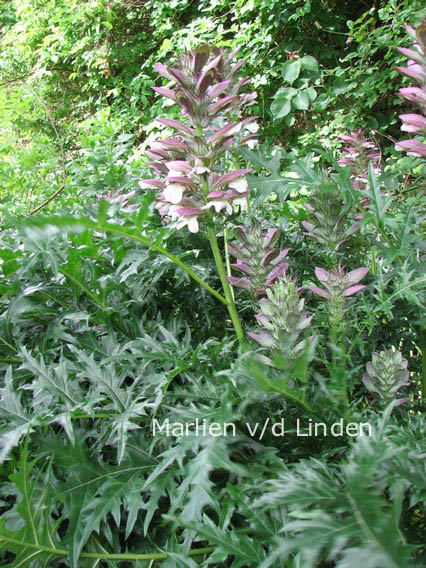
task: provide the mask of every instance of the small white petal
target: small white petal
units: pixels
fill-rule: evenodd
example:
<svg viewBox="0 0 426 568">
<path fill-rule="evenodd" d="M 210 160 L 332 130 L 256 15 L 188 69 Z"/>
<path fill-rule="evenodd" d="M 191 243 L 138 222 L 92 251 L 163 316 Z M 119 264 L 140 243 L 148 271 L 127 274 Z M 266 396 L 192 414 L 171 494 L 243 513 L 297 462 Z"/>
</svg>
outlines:
<svg viewBox="0 0 426 568">
<path fill-rule="evenodd" d="M 177 184 L 169 184 L 163 191 L 164 198 L 168 201 L 173 204 L 177 204 L 181 202 L 183 197 L 184 186 Z"/>
<path fill-rule="evenodd" d="M 178 177 L 182 176 L 182 171 L 178 170 L 169 169 L 168 177 Z"/>
<path fill-rule="evenodd" d="M 249 190 L 247 180 L 243 178 L 241 178 L 233 181 L 228 184 L 230 188 L 234 189 L 239 193 L 243 193 Z"/>
<path fill-rule="evenodd" d="M 250 132 L 253 133 L 253 134 L 258 132 L 259 128 L 259 124 L 256 122 L 252 122 L 248 124 L 244 127 Z"/>
<path fill-rule="evenodd" d="M 191 233 L 197 233 L 199 230 L 199 226 L 197 216 L 192 216 L 194 217 L 188 217 L 187 220 L 187 224 L 188 228 Z"/>
</svg>

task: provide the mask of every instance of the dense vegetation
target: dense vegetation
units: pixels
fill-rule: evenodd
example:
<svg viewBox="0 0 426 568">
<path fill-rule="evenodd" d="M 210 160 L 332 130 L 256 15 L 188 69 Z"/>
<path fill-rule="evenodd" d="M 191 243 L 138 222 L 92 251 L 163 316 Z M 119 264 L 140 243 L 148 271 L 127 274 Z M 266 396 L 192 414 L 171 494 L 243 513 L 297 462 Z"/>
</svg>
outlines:
<svg viewBox="0 0 426 568">
<path fill-rule="evenodd" d="M 425 257 L 426 13 L 421 0 L 358 1 L 318 0 L 90 0 L 8 0 L 0 3 L 0 440 L 1 476 L 0 565 L 13 568 L 129 566 L 295 568 L 405 568 L 426 565 L 424 409 L 426 400 Z"/>
</svg>

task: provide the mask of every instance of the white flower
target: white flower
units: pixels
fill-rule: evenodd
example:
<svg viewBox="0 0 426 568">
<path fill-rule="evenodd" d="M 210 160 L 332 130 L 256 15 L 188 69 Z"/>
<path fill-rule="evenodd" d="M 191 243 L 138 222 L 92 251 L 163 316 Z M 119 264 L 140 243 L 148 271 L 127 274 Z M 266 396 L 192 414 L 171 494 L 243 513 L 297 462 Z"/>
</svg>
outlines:
<svg viewBox="0 0 426 568">
<path fill-rule="evenodd" d="M 246 129 L 253 134 L 257 133 L 259 129 L 259 124 L 256 122 L 251 122 L 245 126 Z"/>
<path fill-rule="evenodd" d="M 181 202 L 183 198 L 183 194 L 185 187 L 179 184 L 172 184 L 167 185 L 163 191 L 164 199 L 168 201 L 173 204 L 177 204 Z"/>
<path fill-rule="evenodd" d="M 197 215 L 193 215 L 195 216 L 190 216 L 180 217 L 180 219 L 176 226 L 177 226 L 177 229 L 180 229 L 186 226 L 187 226 L 189 231 L 192 233 L 197 233 L 199 230 L 198 218 Z"/>
<path fill-rule="evenodd" d="M 229 187 L 236 190 L 239 193 L 244 193 L 248 191 L 249 191 L 249 189 L 247 181 L 245 178 L 240 178 L 233 181 L 228 184 Z"/>
<path fill-rule="evenodd" d="M 247 139 L 246 145 L 247 143 L 248 148 L 252 150 L 257 146 L 258 146 L 258 142 L 259 143 L 257 138 L 253 138 L 248 140 Z"/>
</svg>

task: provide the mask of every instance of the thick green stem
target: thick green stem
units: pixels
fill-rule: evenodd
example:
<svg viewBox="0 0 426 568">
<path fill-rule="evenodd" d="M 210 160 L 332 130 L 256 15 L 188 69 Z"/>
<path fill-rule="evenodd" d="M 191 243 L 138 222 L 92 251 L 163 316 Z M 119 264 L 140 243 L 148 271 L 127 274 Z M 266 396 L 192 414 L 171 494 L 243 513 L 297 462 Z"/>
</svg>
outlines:
<svg viewBox="0 0 426 568">
<path fill-rule="evenodd" d="M 347 384 L 345 370 L 345 359 L 341 354 L 341 343 L 338 338 L 342 335 L 343 329 L 344 307 L 342 298 L 337 297 L 332 299 L 329 308 L 329 320 L 330 326 L 329 341 L 333 350 L 332 354 L 331 371 L 333 377 L 339 375 L 339 379 L 341 390 L 341 394 L 344 405 L 348 406 L 349 402 L 347 388 Z M 336 353 L 335 349 L 339 350 Z"/>
<path fill-rule="evenodd" d="M 230 286 L 228 282 L 224 265 L 217 241 L 216 234 L 213 224 L 210 222 L 208 225 L 208 234 L 212 251 L 225 296 L 229 313 L 238 339 L 241 344 L 244 340 L 244 333 L 234 303 Z"/>
<path fill-rule="evenodd" d="M 227 274 L 228 277 L 232 275 L 231 271 L 230 260 L 229 250 L 228 243 L 228 236 L 227 231 L 226 224 L 225 222 L 224 229 L 224 236 L 225 254 L 225 258 Z M 231 284 L 230 288 L 232 296 L 233 302 L 235 299 L 233 288 Z"/>
</svg>

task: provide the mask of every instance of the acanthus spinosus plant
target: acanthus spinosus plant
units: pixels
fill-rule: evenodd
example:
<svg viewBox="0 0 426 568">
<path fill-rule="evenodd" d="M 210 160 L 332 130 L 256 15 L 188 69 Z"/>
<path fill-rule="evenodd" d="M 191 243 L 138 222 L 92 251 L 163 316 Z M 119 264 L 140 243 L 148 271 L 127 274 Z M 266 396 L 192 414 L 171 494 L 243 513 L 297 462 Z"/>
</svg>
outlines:
<svg viewBox="0 0 426 568">
<path fill-rule="evenodd" d="M 274 349 L 278 348 L 286 350 L 288 355 L 295 355 L 305 346 L 305 341 L 298 342 L 299 335 L 309 326 L 313 315 L 308 315 L 304 310 L 304 299 L 300 297 L 296 283 L 290 278 L 283 274 L 266 291 L 266 297 L 259 301 L 260 312 L 256 315 L 256 319 L 263 329 L 258 333 L 248 333 L 248 335 L 263 347 Z"/>
<path fill-rule="evenodd" d="M 381 154 L 378 148 L 372 141 L 367 139 L 361 129 L 357 129 L 349 134 L 340 136 L 341 140 L 345 143 L 344 149 L 345 155 L 337 161 L 341 166 L 349 165 L 352 173 L 351 180 L 354 187 L 360 190 L 366 189 L 368 182 L 368 167 L 371 162 L 374 172 L 379 174 L 381 167 Z"/>
<path fill-rule="evenodd" d="M 161 215 L 177 222 L 177 228 L 185 226 L 192 232 L 198 232 L 200 220 L 209 221 L 212 208 L 217 214 L 223 210 L 229 214 L 233 213 L 235 204 L 245 210 L 249 191 L 248 185 L 243 175 L 252 170 L 246 169 L 224 172 L 220 157 L 234 143 L 234 138 L 257 118 L 252 116 L 229 124 L 225 115 L 239 116 L 243 108 L 254 101 L 256 93 L 239 94 L 240 88 L 250 80 L 244 79 L 234 82 L 235 73 L 243 63 L 231 64 L 237 49 L 227 56 L 223 50 L 204 45 L 192 52 L 183 54 L 175 68 L 158 63 L 154 66 L 161 75 L 176 85 L 174 89 L 152 87 L 156 92 L 174 101 L 180 106 L 186 123 L 166 118 L 156 120 L 178 132 L 176 137 L 153 142 L 146 154 L 154 161 L 148 162 L 157 175 L 157 179 L 145 179 L 140 182 L 141 188 L 155 188 L 159 190 L 156 207 Z M 249 140 L 253 135 L 249 133 L 243 140 Z"/>
<path fill-rule="evenodd" d="M 223 154 L 236 140 L 240 143 L 251 140 L 258 127 L 254 122 L 257 117 L 241 118 L 243 109 L 254 102 L 257 93 L 239 94 L 240 89 L 251 80 L 247 78 L 236 81 L 234 76 L 244 62 L 231 63 L 238 49 L 227 55 L 224 50 L 204 44 L 190 53 L 185 53 L 174 67 L 157 63 L 154 68 L 165 78 L 174 84 L 174 88 L 152 87 L 156 92 L 172 100 L 180 106 L 184 122 L 159 117 L 157 121 L 177 131 L 176 137 L 155 141 L 147 152 L 152 161 L 148 162 L 156 174 L 156 179 L 145 179 L 140 181 L 141 188 L 154 188 L 159 191 L 156 201 L 156 207 L 163 218 L 176 222 L 177 228 L 186 227 L 192 232 L 199 232 L 201 222 L 206 228 L 226 299 L 226 303 L 238 338 L 242 340 L 243 332 L 235 307 L 231 291 L 218 245 L 214 223 L 214 214 L 225 212 L 231 216 L 236 206 L 246 210 L 249 191 L 248 184 L 244 176 L 251 169 L 241 169 L 225 172 L 223 162 Z"/>
<path fill-rule="evenodd" d="M 315 268 L 315 273 L 317 278 L 323 286 L 323 288 L 308 286 L 306 288 L 329 301 L 328 311 L 329 315 L 330 331 L 330 342 L 336 343 L 344 319 L 345 305 L 346 297 L 353 295 L 366 287 L 357 283 L 367 275 L 368 268 L 363 267 L 353 270 L 348 273 L 344 271 L 343 267 L 339 265 L 335 270 L 327 271 L 319 267 Z"/>
<path fill-rule="evenodd" d="M 374 393 L 380 397 L 385 405 L 394 400 L 397 392 L 404 386 L 409 386 L 409 373 L 407 369 L 408 361 L 402 357 L 401 352 L 388 349 L 379 353 L 373 352 L 372 361 L 367 363 L 366 367 L 366 371 L 363 375 L 363 381 L 364 385 L 368 391 Z M 400 405 L 410 400 L 406 398 L 396 399 L 396 405 Z"/>
<path fill-rule="evenodd" d="M 268 287 L 282 274 L 288 269 L 288 263 L 282 262 L 287 256 L 289 249 L 280 250 L 271 246 L 278 240 L 281 233 L 279 229 L 270 229 L 263 233 L 261 226 L 253 224 L 247 227 L 239 226 L 234 230 L 241 243 L 233 242 L 229 244 L 229 251 L 238 261 L 230 266 L 244 275 L 242 277 L 228 276 L 228 281 L 233 285 L 248 290 L 254 298 L 264 296 Z"/>
<path fill-rule="evenodd" d="M 399 115 L 402 121 L 401 130 L 411 133 L 417 133 L 424 136 L 426 135 L 426 20 L 422 24 L 415 29 L 407 25 L 406 29 L 409 35 L 415 40 L 412 49 L 401 47 L 397 48 L 401 53 L 409 58 L 407 67 L 396 67 L 401 73 L 415 80 L 418 86 L 402 88 L 399 91 L 400 96 L 411 102 L 416 104 L 422 114 L 412 113 Z M 410 155 L 416 157 L 426 157 L 426 144 L 419 140 L 415 139 L 409 139 L 397 143 L 395 147 L 398 150 L 405 151 Z"/>
<path fill-rule="evenodd" d="M 305 235 L 313 238 L 332 254 L 337 252 L 359 228 L 362 215 L 352 215 L 349 207 L 345 206 L 334 185 L 328 183 L 312 191 L 309 203 L 305 204 L 308 219 L 302 222 L 302 226 L 306 230 Z M 344 156 L 337 162 L 342 166 L 350 166 L 351 172 L 351 182 L 354 188 L 361 191 L 368 188 L 368 167 L 371 162 L 375 173 L 379 173 L 381 166 L 381 153 L 374 143 L 366 138 L 362 130 L 359 129 L 340 137 L 344 143 Z M 362 198 L 360 203 L 364 208 L 371 202 L 366 198 Z"/>
<path fill-rule="evenodd" d="M 318 190 L 314 190 L 311 195 L 309 204 L 304 204 L 308 215 L 308 220 L 301 222 L 302 226 L 306 229 L 305 235 L 313 238 L 323 246 L 328 252 L 337 252 L 349 238 L 353 234 L 360 228 L 360 222 L 351 223 L 348 227 L 349 216 L 349 212 L 337 194 L 334 188 L 329 189 L 325 187 Z"/>
</svg>

